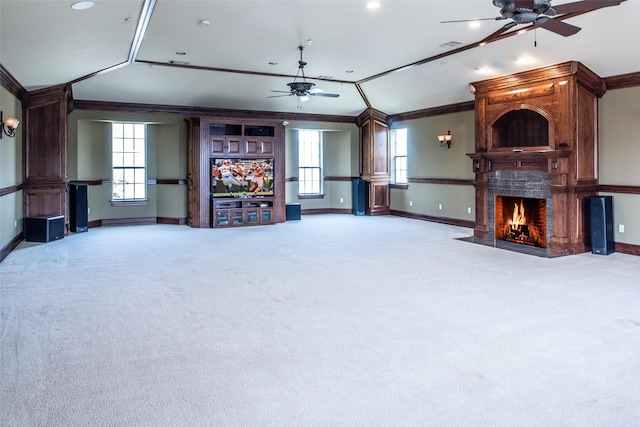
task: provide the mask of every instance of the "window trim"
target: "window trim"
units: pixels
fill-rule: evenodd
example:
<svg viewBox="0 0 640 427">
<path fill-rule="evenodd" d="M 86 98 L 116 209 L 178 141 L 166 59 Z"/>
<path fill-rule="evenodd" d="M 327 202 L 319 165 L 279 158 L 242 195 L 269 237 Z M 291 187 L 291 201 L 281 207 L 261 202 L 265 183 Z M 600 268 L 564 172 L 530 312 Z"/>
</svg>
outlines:
<svg viewBox="0 0 640 427">
<path fill-rule="evenodd" d="M 111 124 L 111 148 L 110 150 L 111 158 L 110 203 L 111 206 L 141 206 L 148 205 L 148 193 L 149 189 L 148 172 L 148 143 L 147 138 L 148 132 L 146 123 L 122 121 L 113 121 Z M 136 139 L 144 139 L 144 166 L 114 166 L 113 161 L 115 152 L 113 147 L 114 141 L 114 127 L 118 124 L 125 126 L 128 125 L 142 125 L 144 130 L 144 138 L 133 138 Z M 135 169 L 144 171 L 144 197 L 136 198 L 130 198 L 116 199 L 113 197 L 115 193 L 114 172 L 116 170 L 137 170 Z"/>
<path fill-rule="evenodd" d="M 390 155 L 391 184 L 398 187 L 392 187 L 395 188 L 404 188 L 408 187 L 409 178 L 408 175 L 408 130 L 405 126 L 403 128 L 390 129 L 391 157 Z M 404 131 L 405 137 L 405 148 L 406 154 L 400 156 L 396 155 L 397 137 L 398 131 Z M 396 166 L 398 158 L 404 158 L 405 160 L 406 170 L 405 168 L 406 181 L 397 181 L 397 170 Z"/>
<path fill-rule="evenodd" d="M 324 198 L 324 187 L 323 164 L 323 133 L 321 130 L 311 129 L 300 129 L 298 132 L 298 163 L 297 167 L 298 171 L 298 199 L 311 199 Z M 300 155 L 301 132 L 312 132 L 317 134 L 318 138 L 318 158 L 317 160 L 318 166 L 301 166 Z M 301 193 L 302 184 L 305 182 L 302 178 L 301 170 L 303 169 L 318 170 L 318 192 L 308 193 Z"/>
</svg>

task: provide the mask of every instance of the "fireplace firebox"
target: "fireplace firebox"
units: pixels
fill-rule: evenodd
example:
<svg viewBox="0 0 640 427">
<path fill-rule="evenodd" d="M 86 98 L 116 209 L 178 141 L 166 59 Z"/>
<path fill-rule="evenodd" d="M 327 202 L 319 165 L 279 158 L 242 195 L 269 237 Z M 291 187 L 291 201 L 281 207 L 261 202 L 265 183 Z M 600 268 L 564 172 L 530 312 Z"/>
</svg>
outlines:
<svg viewBox="0 0 640 427">
<path fill-rule="evenodd" d="M 502 240 L 509 242 L 532 246 L 543 248 L 547 248 L 546 239 L 546 199 L 524 198 L 497 195 L 495 202 L 495 239 Z"/>
</svg>

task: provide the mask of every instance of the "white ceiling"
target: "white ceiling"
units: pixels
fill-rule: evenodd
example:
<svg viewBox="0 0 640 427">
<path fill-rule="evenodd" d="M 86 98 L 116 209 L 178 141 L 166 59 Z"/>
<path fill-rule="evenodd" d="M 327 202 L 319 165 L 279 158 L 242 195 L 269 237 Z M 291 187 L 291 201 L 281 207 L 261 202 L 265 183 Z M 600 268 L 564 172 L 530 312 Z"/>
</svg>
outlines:
<svg viewBox="0 0 640 427">
<path fill-rule="evenodd" d="M 440 24 L 444 20 L 498 17 L 500 11 L 490 0 L 381 0 L 381 8 L 369 11 L 366 0 L 256 0 L 209 1 L 197 0 L 121 0 L 95 0 L 95 7 L 81 11 L 71 10 L 71 0 L 0 0 L 0 64 L 28 90 L 72 82 L 75 100 L 125 102 L 198 107 L 356 116 L 368 107 L 355 82 L 372 107 L 389 115 L 473 100 L 467 84 L 471 82 L 570 60 L 578 60 L 602 77 L 640 71 L 640 57 L 636 43 L 640 38 L 640 0 L 631 0 L 565 20 L 583 30 L 567 38 L 541 28 L 390 73 L 386 72 L 453 51 L 440 45 L 454 40 L 463 46 L 473 45 L 504 25 L 505 21 L 483 21 L 480 28 L 472 29 L 465 23 Z M 297 71 L 300 44 L 305 45 L 306 76 L 327 92 L 340 94 L 340 98 L 312 98 L 299 109 L 295 97 L 266 98 L 275 90 L 285 90 Z M 152 4 L 152 14 L 137 52 L 132 46 L 145 4 Z M 514 62 L 516 54 L 531 58 L 527 65 Z M 169 60 L 186 61 L 190 67 L 168 66 Z M 483 65 L 489 69 L 483 75 L 474 68 Z M 493 67 L 494 60 L 506 63 L 504 68 Z M 200 20 L 209 20 L 211 26 L 198 26 Z M 553 5 L 572 2 L 553 0 Z"/>
</svg>

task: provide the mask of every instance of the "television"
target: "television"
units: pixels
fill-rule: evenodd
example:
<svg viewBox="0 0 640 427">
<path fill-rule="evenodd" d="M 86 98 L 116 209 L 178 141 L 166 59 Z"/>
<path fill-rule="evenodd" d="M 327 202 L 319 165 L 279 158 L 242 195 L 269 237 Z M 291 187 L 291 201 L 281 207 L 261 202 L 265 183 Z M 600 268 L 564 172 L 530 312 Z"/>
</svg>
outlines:
<svg viewBox="0 0 640 427">
<path fill-rule="evenodd" d="M 210 177 L 211 181 L 211 196 L 214 198 L 243 198 L 273 196 L 274 192 L 273 171 L 274 173 L 274 159 L 260 159 L 218 158 L 211 160 Z"/>
</svg>

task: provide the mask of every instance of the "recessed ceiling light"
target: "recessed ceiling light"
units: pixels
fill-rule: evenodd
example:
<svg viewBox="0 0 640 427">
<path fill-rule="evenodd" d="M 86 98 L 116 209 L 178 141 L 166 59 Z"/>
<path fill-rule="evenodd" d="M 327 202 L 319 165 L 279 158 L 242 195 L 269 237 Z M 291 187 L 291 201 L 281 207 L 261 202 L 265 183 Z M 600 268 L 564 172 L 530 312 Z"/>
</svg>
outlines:
<svg viewBox="0 0 640 427">
<path fill-rule="evenodd" d="M 476 28 L 480 27 L 481 23 L 477 21 L 473 21 L 468 24 L 468 26 L 471 28 Z"/>
<path fill-rule="evenodd" d="M 381 6 L 380 2 L 375 1 L 371 1 L 367 3 L 367 8 L 370 9 L 377 9 L 381 7 Z"/>
<path fill-rule="evenodd" d="M 355 71 L 353 70 L 347 70 L 344 72 L 348 73 L 352 73 Z"/>
<path fill-rule="evenodd" d="M 497 68 L 505 68 L 507 64 L 505 62 L 499 61 L 493 61 L 492 65 Z"/>
<path fill-rule="evenodd" d="M 182 51 L 176 51 L 175 53 L 178 55 L 186 55 L 186 52 Z"/>
<path fill-rule="evenodd" d="M 88 9 L 94 6 L 94 2 L 92 1 L 82 1 L 71 4 L 71 8 L 74 10 L 83 10 Z"/>
<path fill-rule="evenodd" d="M 198 22 L 198 25 L 201 26 L 210 26 L 210 21 L 206 20 L 202 20 Z"/>
<path fill-rule="evenodd" d="M 277 65 L 278 63 L 279 62 L 271 61 L 267 64 L 272 65 Z"/>
<path fill-rule="evenodd" d="M 514 60 L 518 63 L 524 64 L 529 62 L 529 58 L 523 55 L 516 55 L 514 58 Z"/>
<path fill-rule="evenodd" d="M 480 73 L 486 73 L 490 70 L 487 67 L 483 66 L 476 66 L 474 69 Z"/>
</svg>

